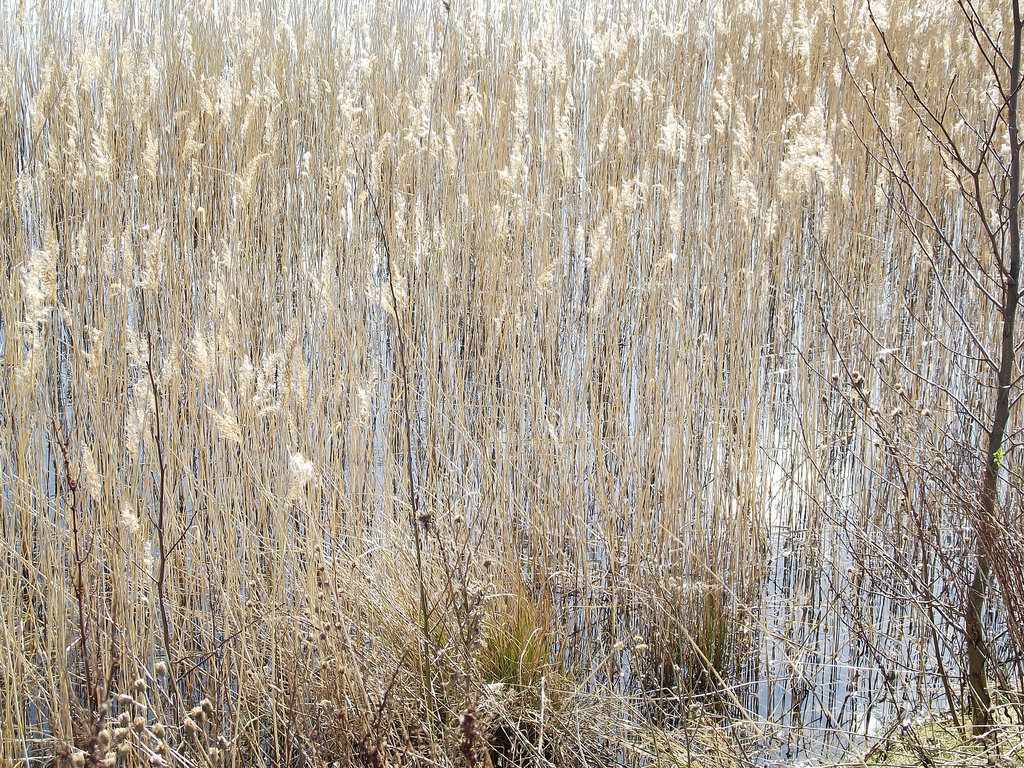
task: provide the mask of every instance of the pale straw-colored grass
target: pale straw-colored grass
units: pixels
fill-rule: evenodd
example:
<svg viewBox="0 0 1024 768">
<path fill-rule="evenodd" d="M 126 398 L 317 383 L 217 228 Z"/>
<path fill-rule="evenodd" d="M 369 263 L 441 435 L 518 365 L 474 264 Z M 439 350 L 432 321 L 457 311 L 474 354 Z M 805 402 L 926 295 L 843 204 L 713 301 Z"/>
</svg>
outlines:
<svg viewBox="0 0 1024 768">
<path fill-rule="evenodd" d="M 899 192 L 869 156 L 879 139 L 856 81 L 913 166 L 922 194 L 969 244 L 977 229 L 897 93 L 863 3 L 758 2 L 606 4 L 364 3 L 328 10 L 315 3 L 126 3 L 16 4 L 0 10 L 0 210 L 2 265 L 0 404 L 0 751 L 5 765 L 88 764 L 265 765 L 519 763 L 675 765 L 749 759 L 772 747 L 774 710 L 758 707 L 755 681 L 787 680 L 780 647 L 801 658 L 824 637 L 817 664 L 868 668 L 848 690 L 879 689 L 880 657 L 925 665 L 934 640 L 896 580 L 894 608 L 879 603 L 878 573 L 907 574 L 928 538 L 912 527 L 923 518 L 895 488 L 893 455 L 906 456 L 926 524 L 945 531 L 943 605 L 959 605 L 952 576 L 971 550 L 956 522 L 966 520 L 922 466 L 975 475 L 977 432 L 957 402 L 983 412 L 986 387 L 956 307 L 986 342 L 998 332 L 969 280 L 909 236 L 893 211 Z M 952 89 L 969 115 L 988 115 L 985 71 L 953 7 L 941 3 L 891 4 L 882 23 L 931 97 Z M 944 640 L 957 616 L 934 616 Z M 936 270 L 955 298 L 936 296 Z"/>
</svg>

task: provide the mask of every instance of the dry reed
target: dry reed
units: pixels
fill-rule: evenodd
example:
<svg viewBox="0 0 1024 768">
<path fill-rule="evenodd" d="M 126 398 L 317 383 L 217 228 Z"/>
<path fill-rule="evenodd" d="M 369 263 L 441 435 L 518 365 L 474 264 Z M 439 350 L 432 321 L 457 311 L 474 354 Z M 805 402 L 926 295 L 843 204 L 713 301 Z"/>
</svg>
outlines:
<svg viewBox="0 0 1024 768">
<path fill-rule="evenodd" d="M 870 157 L 876 134 L 858 84 L 917 172 L 922 195 L 949 220 L 961 245 L 978 235 L 940 162 L 915 134 L 862 2 L 645 2 L 637 12 L 599 3 L 369 2 L 328 9 L 314 3 L 243 2 L 149 5 L 128 1 L 0 8 L 0 198 L 5 296 L 0 302 L 0 548 L 0 751 L 5 765 L 274 765 L 718 764 L 779 754 L 777 724 L 811 692 L 845 749 L 889 674 L 909 676 L 957 648 L 948 634 L 970 548 L 964 488 L 944 478 L 975 477 L 986 386 L 959 312 L 985 343 L 997 333 L 970 279 L 898 222 L 898 190 Z M 954 8 L 939 3 L 891 4 L 882 22 L 890 42 L 935 97 L 949 89 L 969 115 L 989 115 L 987 72 Z M 915 707 L 935 702 L 901 676 Z M 841 698 L 829 674 L 853 668 Z M 1005 504 L 1020 503 L 1013 472 Z M 936 273 L 955 294 L 939 301 Z"/>
</svg>

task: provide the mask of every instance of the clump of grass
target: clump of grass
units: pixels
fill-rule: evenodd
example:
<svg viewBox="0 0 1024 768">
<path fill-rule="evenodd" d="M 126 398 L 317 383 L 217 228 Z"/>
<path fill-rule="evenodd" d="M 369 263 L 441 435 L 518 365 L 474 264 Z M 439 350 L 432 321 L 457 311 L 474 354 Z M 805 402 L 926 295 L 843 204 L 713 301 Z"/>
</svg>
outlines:
<svg viewBox="0 0 1024 768">
<path fill-rule="evenodd" d="M 886 735 L 872 744 L 865 754 L 861 764 L 877 766 L 941 766 L 946 765 L 969 766 L 1008 766 L 1020 763 L 1020 752 L 1024 743 L 1024 729 L 1003 712 L 996 716 L 991 732 L 986 739 L 977 738 L 967 728 L 957 725 L 946 716 L 925 716 L 899 723 Z"/>
<path fill-rule="evenodd" d="M 645 637 L 637 636 L 635 647 L 639 658 L 649 664 L 650 688 L 669 700 L 711 693 L 720 688 L 723 679 L 734 679 L 746 649 L 740 647 L 735 628 L 742 620 L 737 607 L 730 605 L 727 599 L 715 585 L 699 583 L 688 588 L 670 588 L 660 597 L 664 620 Z"/>
<path fill-rule="evenodd" d="M 520 581 L 517 592 L 495 596 L 491 601 L 483 629 L 484 639 L 479 655 L 479 664 L 484 683 L 506 685 L 518 690 L 537 692 L 543 679 L 558 677 L 560 668 L 550 604 L 546 606 L 544 598 L 530 598 Z"/>
</svg>

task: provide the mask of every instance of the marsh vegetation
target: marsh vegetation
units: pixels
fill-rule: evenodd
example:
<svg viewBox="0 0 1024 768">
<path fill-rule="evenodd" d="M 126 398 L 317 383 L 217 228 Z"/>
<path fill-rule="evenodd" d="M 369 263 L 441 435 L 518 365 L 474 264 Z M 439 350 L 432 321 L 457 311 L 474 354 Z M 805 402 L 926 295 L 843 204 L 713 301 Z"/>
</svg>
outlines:
<svg viewBox="0 0 1024 768">
<path fill-rule="evenodd" d="M 603 2 L 241 2 L 110 2 L 0 4 L 0 526 L 0 756 L 3 766 L 684 766 L 854 760 L 901 723 L 929 717 L 978 735 L 1022 722 L 1021 390 L 1015 320 L 1019 266 L 1018 2 L 900 3 L 794 0 Z"/>
</svg>

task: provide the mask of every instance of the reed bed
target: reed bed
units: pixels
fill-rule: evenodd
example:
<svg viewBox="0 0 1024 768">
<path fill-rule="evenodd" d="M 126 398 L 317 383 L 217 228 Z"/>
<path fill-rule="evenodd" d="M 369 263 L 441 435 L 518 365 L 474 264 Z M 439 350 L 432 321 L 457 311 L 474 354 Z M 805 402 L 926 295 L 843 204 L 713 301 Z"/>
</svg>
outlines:
<svg viewBox="0 0 1024 768">
<path fill-rule="evenodd" d="M 899 189 L 872 158 L 880 125 L 892 131 L 927 200 L 968 244 L 979 231 L 933 150 L 915 132 L 864 2 L 650 2 L 631 9 L 598 3 L 223 3 L 125 3 L 10 4 L 0 9 L 0 186 L 4 295 L 0 303 L 0 607 L 0 757 L 5 765 L 717 765 L 855 754 L 876 719 L 962 704 L 960 615 L 974 546 L 969 503 L 990 382 L 968 350 L 999 335 L 971 280 L 909 228 Z M 940 2 L 871 8 L 929 97 L 949 93 L 978 121 L 992 114 L 988 75 L 957 9 Z M 1012 643 L 993 654 L 1004 692 L 1018 687 Z M 1010 454 L 1005 506 L 1021 502 Z M 929 676 L 937 661 L 949 664 L 945 694 Z M 995 2 L 979 11 L 995 26 L 1007 11 Z M 1006 620 L 993 597 L 992 627 Z"/>
</svg>

